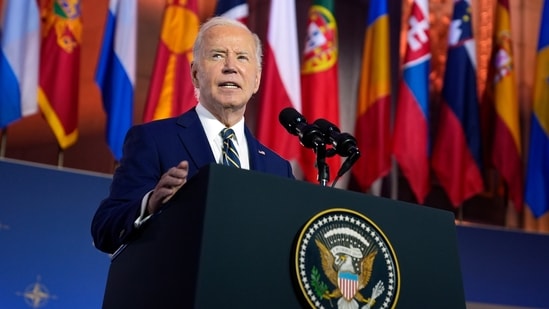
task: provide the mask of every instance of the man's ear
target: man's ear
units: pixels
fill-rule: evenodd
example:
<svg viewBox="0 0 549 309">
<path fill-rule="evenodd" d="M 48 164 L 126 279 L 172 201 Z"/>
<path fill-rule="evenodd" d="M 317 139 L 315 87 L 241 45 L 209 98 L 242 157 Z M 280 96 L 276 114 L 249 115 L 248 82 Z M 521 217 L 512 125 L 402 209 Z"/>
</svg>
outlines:
<svg viewBox="0 0 549 309">
<path fill-rule="evenodd" d="M 260 70 L 256 76 L 255 85 L 255 89 L 253 93 L 256 94 L 258 92 L 261 82 L 262 71 Z"/>
<path fill-rule="evenodd" d="M 195 88 L 199 88 L 199 85 L 197 76 L 198 72 L 196 68 L 196 64 L 193 60 L 190 65 L 191 66 L 190 75 L 191 73 L 191 78 L 193 85 Z"/>
</svg>

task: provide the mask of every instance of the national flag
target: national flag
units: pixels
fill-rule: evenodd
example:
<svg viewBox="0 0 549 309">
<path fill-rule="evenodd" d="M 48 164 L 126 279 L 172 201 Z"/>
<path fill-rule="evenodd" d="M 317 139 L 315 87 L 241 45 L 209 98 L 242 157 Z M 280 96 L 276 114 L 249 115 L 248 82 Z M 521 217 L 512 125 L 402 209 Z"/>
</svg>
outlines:
<svg viewBox="0 0 549 309">
<path fill-rule="evenodd" d="M 51 0 L 44 0 L 41 7 L 42 17 L 42 37 L 40 58 L 38 104 L 46 120 L 49 124 L 56 138 L 61 149 L 65 149 L 74 144 L 78 137 L 78 105 L 79 87 L 80 57 L 82 36 L 81 5 L 81 0 L 62 2 Z"/>
<path fill-rule="evenodd" d="M 285 158 L 296 163 L 299 158 L 300 147 L 297 137 L 290 135 L 279 122 L 278 118 L 279 114 L 284 108 L 291 107 L 301 112 L 300 74 L 299 51 L 297 41 L 297 32 L 295 2 L 290 0 L 278 0 L 271 2 L 263 69 L 262 88 L 258 110 L 257 128 L 256 133 L 259 140 Z"/>
<path fill-rule="evenodd" d="M 489 116 L 482 118 L 489 120 L 490 127 L 486 132 L 492 132 L 491 142 L 492 146 L 491 153 L 491 162 L 502 177 L 507 186 L 510 198 L 517 210 L 521 210 L 523 202 L 523 181 L 522 158 L 520 123 L 520 111 L 515 80 L 515 63 L 513 58 L 509 4 L 509 0 L 498 0 L 495 13 L 494 43 L 491 64 L 491 73 L 488 80 L 487 91 L 493 92 L 492 102 L 486 102 L 489 106 Z"/>
<path fill-rule="evenodd" d="M 540 217 L 549 211 L 549 87 L 548 83 L 549 79 L 549 1 L 544 1 L 539 33 L 536 64 L 535 66 L 536 70 L 534 84 L 534 98 L 531 117 L 529 147 L 525 191 L 525 201 L 536 217 Z"/>
<path fill-rule="evenodd" d="M 403 73 L 399 88 L 393 139 L 393 152 L 403 174 L 407 179 L 418 202 L 423 203 L 430 189 L 430 171 L 429 162 L 430 154 L 429 125 L 430 121 L 429 104 L 429 78 L 431 57 L 429 31 L 429 0 L 414 0 L 411 5 L 410 15 L 408 21 L 407 41 L 403 67 Z"/>
<path fill-rule="evenodd" d="M 442 102 L 440 109 L 438 131 L 433 146 L 432 161 L 433 169 L 441 185 L 448 195 L 451 203 L 454 207 L 458 207 L 465 200 L 483 191 L 483 182 L 481 174 L 481 146 L 478 97 L 477 88 L 475 42 L 473 38 L 471 7 L 469 0 L 459 0 L 454 2 L 454 8 L 448 36 L 448 52 L 442 92 Z"/>
<path fill-rule="evenodd" d="M 193 58 L 192 51 L 193 45 L 199 29 L 199 24 L 197 0 L 167 0 L 163 16 L 163 22 L 153 71 L 147 97 L 143 119 L 144 122 L 176 116 L 195 106 L 197 102 L 194 91 L 194 87 L 191 80 L 190 67 Z"/>
<path fill-rule="evenodd" d="M 120 160 L 122 156 L 122 148 L 125 136 L 133 121 L 133 106 L 136 65 L 137 4 L 136 0 L 110 0 L 100 57 L 97 66 L 95 80 L 101 90 L 104 110 L 107 116 L 107 122 L 106 135 L 107 143 L 116 160 Z"/>
<path fill-rule="evenodd" d="M 249 6 L 246 0 L 218 0 L 215 11 L 215 16 L 223 16 L 237 20 L 247 25 L 247 21 L 249 14 Z"/>
<path fill-rule="evenodd" d="M 0 101 L 0 128 L 4 128 L 14 121 L 37 112 L 38 74 L 40 42 L 40 16 L 36 0 L 5 0 L 3 8 L 3 17 L 0 32 L 1 47 L 0 52 L 0 91 L 3 97 Z"/>
<path fill-rule="evenodd" d="M 390 171 L 391 165 L 390 113 L 391 107 L 390 51 L 390 31 L 387 1 L 383 0 L 370 1 L 366 24 L 366 30 L 363 48 L 357 105 L 357 116 L 355 128 L 355 134 L 362 157 L 356 163 L 352 171 L 353 180 L 361 191 L 365 191 L 369 189 L 373 182 L 384 176 Z"/>
<path fill-rule="evenodd" d="M 302 113 L 312 122 L 316 119 L 322 118 L 327 120 L 339 127 L 338 53 L 338 29 L 334 14 L 334 0 L 315 0 L 309 10 L 306 40 L 304 48 L 301 70 Z M 302 148 L 301 163 L 304 173 L 304 179 L 313 182 L 318 181 L 317 172 L 315 168 L 316 156 L 310 149 Z M 327 159 L 330 179 L 335 179 L 340 165 L 339 155 Z"/>
</svg>

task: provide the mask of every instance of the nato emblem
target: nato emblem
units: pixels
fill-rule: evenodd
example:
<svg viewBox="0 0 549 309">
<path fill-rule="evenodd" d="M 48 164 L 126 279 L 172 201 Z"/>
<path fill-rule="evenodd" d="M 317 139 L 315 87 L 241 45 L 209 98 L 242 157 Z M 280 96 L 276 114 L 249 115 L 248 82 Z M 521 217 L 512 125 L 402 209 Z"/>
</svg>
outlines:
<svg viewBox="0 0 549 309">
<path fill-rule="evenodd" d="M 393 249 L 386 236 L 370 219 L 359 213 L 348 209 L 334 208 L 319 213 L 309 220 L 302 229 L 296 243 L 295 252 L 295 274 L 301 293 L 308 304 L 313 308 L 364 309 L 385 308 L 395 308 L 398 299 L 400 284 L 398 263 Z"/>
</svg>

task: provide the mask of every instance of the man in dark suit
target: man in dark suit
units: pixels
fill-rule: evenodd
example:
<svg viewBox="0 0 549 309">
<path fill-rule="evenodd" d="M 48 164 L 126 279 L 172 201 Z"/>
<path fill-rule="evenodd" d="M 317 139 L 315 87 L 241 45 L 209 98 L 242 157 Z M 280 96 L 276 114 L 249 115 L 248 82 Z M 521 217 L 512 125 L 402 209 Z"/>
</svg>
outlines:
<svg viewBox="0 0 549 309">
<path fill-rule="evenodd" d="M 240 167 L 290 178 L 294 178 L 290 163 L 260 143 L 251 133 L 244 123 L 244 115 L 246 106 L 252 95 L 258 91 L 261 77 L 262 48 L 259 38 L 241 23 L 221 17 L 215 17 L 202 25 L 195 42 L 191 67 L 192 80 L 199 101 L 195 107 L 178 117 L 161 120 L 135 126 L 130 129 L 126 137 L 123 156 L 113 178 L 109 196 L 102 201 L 93 218 L 91 229 L 95 247 L 102 251 L 112 253 L 123 244 L 128 242 L 151 216 L 157 214 L 162 207 L 200 168 L 212 163 L 222 163 L 227 158 L 223 149 L 223 139 L 219 133 L 226 127 L 235 131 L 231 141 L 238 154 Z"/>
</svg>

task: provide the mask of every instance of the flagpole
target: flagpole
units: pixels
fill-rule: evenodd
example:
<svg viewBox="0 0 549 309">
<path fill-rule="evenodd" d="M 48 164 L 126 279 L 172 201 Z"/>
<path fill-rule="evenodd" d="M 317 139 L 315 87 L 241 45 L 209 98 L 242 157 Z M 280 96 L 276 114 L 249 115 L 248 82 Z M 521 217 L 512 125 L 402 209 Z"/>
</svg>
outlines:
<svg viewBox="0 0 549 309">
<path fill-rule="evenodd" d="M 521 228 L 522 223 L 521 225 L 522 220 L 521 213 L 516 210 L 516 206 L 514 202 L 509 197 L 509 186 L 505 184 L 504 189 L 504 204 L 506 213 L 505 218 L 505 227 L 510 228 Z"/>
<path fill-rule="evenodd" d="M 398 169 L 396 160 L 393 155 L 392 157 L 392 161 L 391 176 L 391 199 L 396 200 L 398 200 Z"/>
<path fill-rule="evenodd" d="M 520 42 L 517 42 L 523 46 L 524 46 L 524 39 L 522 35 L 525 31 L 524 23 L 525 19 L 525 5 L 521 0 L 519 10 L 520 14 L 519 33 Z M 524 67 L 526 64 L 525 58 L 527 58 L 523 56 L 524 50 L 523 48 L 521 51 L 522 55 L 517 60 L 521 63 L 517 67 L 517 71 L 518 81 L 523 80 L 526 71 Z M 515 212 L 516 216 L 515 217 L 516 224 L 518 228 L 524 228 L 525 224 L 525 217 L 524 208 L 525 202 L 523 198 L 523 210 L 519 212 Z M 525 139 L 526 141 L 524 130 L 520 140 L 524 141 L 520 144 L 522 156 L 522 160 L 525 160 L 524 154 L 526 153 L 525 144 L 526 146 Z M 518 94 L 519 98 L 519 105 L 521 101 L 521 94 Z M 523 170 L 523 175 L 526 175 L 526 170 Z M 523 167 L 525 167 L 524 162 L 526 161 L 522 161 Z M 520 107 L 518 113 L 520 119 Z M 523 178 L 523 185 L 525 182 L 525 178 Z M 517 61 L 516 57 L 512 61 Z M 513 204 L 512 206 L 517 206 Z"/>
<path fill-rule="evenodd" d="M 64 153 L 63 149 L 59 148 L 58 153 L 57 164 L 58 168 L 62 168 L 64 163 Z"/>
<path fill-rule="evenodd" d="M 5 156 L 7 140 L 7 127 L 6 127 L 1 130 L 0 150 L 0 158 L 4 158 Z"/>
</svg>

